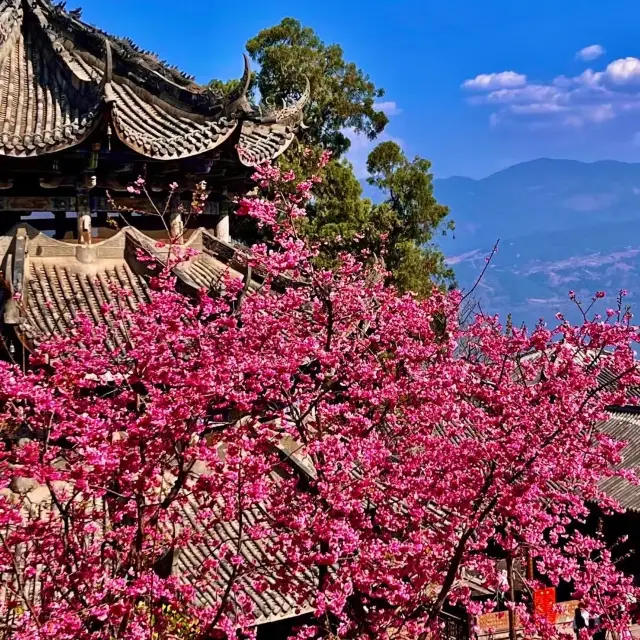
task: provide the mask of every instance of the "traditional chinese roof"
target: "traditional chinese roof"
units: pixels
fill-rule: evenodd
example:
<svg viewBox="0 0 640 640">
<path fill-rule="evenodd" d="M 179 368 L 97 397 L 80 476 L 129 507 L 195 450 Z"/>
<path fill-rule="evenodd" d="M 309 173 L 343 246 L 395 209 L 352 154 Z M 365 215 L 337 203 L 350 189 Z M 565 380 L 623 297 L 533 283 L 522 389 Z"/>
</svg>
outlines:
<svg viewBox="0 0 640 640">
<path fill-rule="evenodd" d="M 0 310 L 0 325 L 12 325 L 25 345 L 32 347 L 48 336 L 70 330 L 78 314 L 85 314 L 97 324 L 106 324 L 111 327 L 115 341 L 123 339 L 124 333 L 112 311 L 113 305 L 123 301 L 132 309 L 148 299 L 148 263 L 139 260 L 140 248 L 160 265 L 166 261 L 166 255 L 153 240 L 133 228 L 122 229 L 112 237 L 88 246 L 55 240 L 27 225 L 20 225 L 5 236 L 0 236 L 0 271 L 4 272 L 14 294 L 20 294 L 20 301 L 8 300 Z M 211 290 L 219 286 L 227 275 L 242 279 L 246 277 L 240 252 L 232 245 L 217 238 L 208 231 L 200 229 L 192 231 L 185 245 L 197 251 L 196 255 L 174 268 L 180 291 L 191 295 L 201 289 Z M 259 285 L 252 280 L 249 285 L 253 288 Z"/>
<path fill-rule="evenodd" d="M 274 547 L 273 531 L 269 524 L 269 515 L 259 503 L 243 510 L 240 517 L 245 524 L 244 531 L 237 520 L 221 520 L 211 526 L 211 511 L 217 507 L 215 503 L 201 507 L 192 493 L 187 500 L 174 503 L 179 528 L 190 530 L 189 542 L 176 552 L 171 550 L 167 557 L 166 575 L 172 574 L 193 587 L 197 605 L 204 607 L 215 607 L 234 570 L 225 552 L 225 545 L 236 546 L 244 561 L 244 574 L 236 579 L 237 587 L 251 600 L 253 624 L 257 626 L 314 613 L 314 595 L 318 587 L 319 572 L 316 566 L 292 574 L 285 556 Z M 23 505 L 25 516 L 36 519 L 48 517 L 52 508 L 51 493 L 47 487 L 30 478 L 15 477 L 8 488 L 0 488 L 0 494 Z M 273 446 L 283 454 L 283 459 L 299 474 L 314 475 L 311 460 L 300 452 L 300 445 L 291 440 L 284 439 Z M 469 588 L 476 598 L 494 594 L 477 579 L 464 572 L 459 583 Z M 40 584 L 38 576 L 31 576 L 24 587 L 36 603 L 40 595 Z M 10 611 L 6 611 L 6 594 L 0 593 L 0 621 L 5 616 L 7 628 L 15 623 Z M 203 564 L 211 560 L 217 561 L 217 578 L 204 579 Z M 248 535 L 247 525 L 265 527 L 267 534 L 259 538 Z M 190 470 L 194 478 L 206 471 L 206 464 L 199 462 Z M 289 571 L 287 589 L 281 587 L 276 576 Z M 268 586 L 259 592 L 253 585 L 258 577 L 264 579 Z M 233 606 L 238 606 L 233 591 L 229 596 Z M 198 515 L 202 507 L 209 514 L 204 518 Z M 95 502 L 95 508 L 102 510 L 102 502 Z M 273 472 L 273 480 L 278 483 L 278 474 Z M 219 507 L 224 511 L 224 504 L 220 500 Z M 171 531 L 170 539 L 177 532 Z"/>
<path fill-rule="evenodd" d="M 78 12 L 66 12 L 63 5 L 54 6 L 47 0 L 0 0 L 0 155 L 19 157 L 40 156 L 77 146 L 98 129 L 110 126 L 120 141 L 143 157 L 162 160 L 174 160 L 207 153 L 231 139 L 238 145 L 241 163 L 250 166 L 274 159 L 289 146 L 302 119 L 302 110 L 309 96 L 307 89 L 294 104 L 264 116 L 249 104 L 247 96 L 251 74 L 246 55 L 244 73 L 237 89 L 225 97 L 195 83 L 192 78 L 158 60 L 153 53 L 142 51 L 129 40 L 112 36 L 81 21 Z"/>
<path fill-rule="evenodd" d="M 249 598 L 253 607 L 254 624 L 259 625 L 304 615 L 314 611 L 313 603 L 302 595 L 317 589 L 318 569 L 311 569 L 300 575 L 291 576 L 292 589 L 287 592 L 275 586 L 278 569 L 285 570 L 286 564 L 284 557 L 268 547 L 268 539 L 252 540 L 243 533 L 238 521 L 225 522 L 213 527 L 204 528 L 202 520 L 198 515 L 199 509 L 194 499 L 179 507 L 182 521 L 192 527 L 199 542 L 191 542 L 181 549 L 173 561 L 172 572 L 194 587 L 198 605 L 205 607 L 215 606 L 221 592 L 233 571 L 233 566 L 221 557 L 220 549 L 227 545 L 236 545 L 239 539 L 245 539 L 239 548 L 246 567 L 255 567 L 252 578 L 262 576 L 272 587 L 260 592 L 252 586 L 252 579 L 241 578 L 242 590 Z M 202 566 L 204 562 L 213 558 L 219 561 L 218 580 L 202 585 Z M 243 521 L 253 524 L 268 521 L 268 516 L 257 506 L 242 513 Z"/>
<path fill-rule="evenodd" d="M 291 592 L 285 593 L 277 587 L 274 577 L 278 570 L 286 570 L 285 557 L 269 548 L 268 539 L 252 539 L 240 527 L 237 521 L 220 521 L 214 526 L 204 527 L 203 522 L 212 522 L 199 516 L 199 506 L 192 497 L 187 502 L 174 505 L 181 528 L 190 530 L 193 539 L 176 554 L 171 553 L 168 572 L 194 587 L 196 603 L 203 608 L 217 606 L 220 602 L 220 595 L 233 573 L 234 568 L 229 562 L 224 550 L 224 544 L 239 546 L 239 554 L 245 559 L 247 574 L 236 579 L 235 583 L 250 600 L 253 606 L 253 624 L 257 626 L 299 616 L 313 612 L 314 607 L 302 594 L 310 592 L 317 586 L 318 569 L 311 569 L 302 574 L 290 577 Z M 50 517 L 52 508 L 51 493 L 47 487 L 30 478 L 15 478 L 10 486 L 0 489 L 0 495 L 22 505 L 25 518 L 36 520 Z M 7 591 L 3 589 L 0 593 L 0 629 L 12 628 L 15 623 L 16 610 L 7 606 Z M 41 592 L 41 577 L 31 576 L 26 579 L 25 589 L 35 603 L 39 603 Z M 265 520 L 266 515 L 258 505 L 242 512 L 242 521 L 254 523 Z M 203 562 L 214 560 L 218 562 L 217 579 L 203 580 Z M 251 584 L 258 577 L 262 577 L 272 586 L 259 593 Z M 102 501 L 96 501 L 93 507 L 101 512 L 104 508 Z M 101 517 L 95 522 L 98 526 L 109 517 Z M 10 584 L 11 574 L 4 574 L 3 578 Z M 234 606 L 238 606 L 232 593 L 230 598 Z M 68 485 L 57 483 L 58 491 Z M 1 532 L 6 535 L 8 528 Z"/>
<path fill-rule="evenodd" d="M 634 470 L 640 474 L 640 412 L 636 406 L 611 410 L 609 420 L 600 425 L 600 430 L 620 442 L 624 442 L 625 446 L 621 454 L 623 459 L 618 468 Z M 620 477 L 613 477 L 604 481 L 601 486 L 607 495 L 619 502 L 622 507 L 630 511 L 640 512 L 640 487 Z"/>
</svg>

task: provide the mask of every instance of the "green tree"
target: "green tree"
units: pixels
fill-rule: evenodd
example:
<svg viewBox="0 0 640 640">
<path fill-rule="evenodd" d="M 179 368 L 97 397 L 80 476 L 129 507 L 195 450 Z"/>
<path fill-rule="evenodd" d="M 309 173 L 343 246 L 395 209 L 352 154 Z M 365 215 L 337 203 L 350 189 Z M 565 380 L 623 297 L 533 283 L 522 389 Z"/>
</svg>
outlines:
<svg viewBox="0 0 640 640">
<path fill-rule="evenodd" d="M 440 230 L 446 231 L 447 208 L 434 201 L 430 162 L 419 157 L 410 162 L 396 143 L 384 142 L 375 148 L 369 157 L 370 183 L 384 194 L 385 201 L 377 205 L 363 197 L 362 187 L 351 166 L 343 157 L 350 145 L 349 130 L 375 140 L 389 121 L 387 116 L 376 108 L 376 101 L 385 94 L 355 63 L 345 61 L 342 48 L 335 44 L 326 45 L 314 31 L 292 18 L 285 18 L 277 25 L 263 30 L 247 42 L 248 55 L 259 65 L 251 84 L 266 105 L 278 105 L 296 98 L 305 87 L 305 76 L 310 80 L 311 96 L 305 112 L 306 129 L 300 131 L 298 142 L 293 144 L 279 161 L 285 169 L 293 169 L 297 175 L 307 175 L 312 158 L 328 148 L 334 157 L 327 166 L 303 228 L 304 232 L 323 243 L 325 260 L 331 261 L 339 251 L 350 251 L 366 248 L 379 257 L 385 251 L 385 259 L 400 289 L 427 295 L 434 283 L 441 285 L 452 282 L 453 273 L 446 266 L 442 254 L 433 243 L 435 235 Z M 244 222 L 234 225 L 234 232 L 245 241 L 254 241 L 258 235 L 255 227 Z M 233 89 L 236 84 L 212 81 L 211 87 L 225 93 Z"/>
<path fill-rule="evenodd" d="M 339 251 L 350 251 L 366 248 L 379 258 L 383 256 L 397 286 L 402 290 L 411 291 L 423 296 L 429 294 L 434 283 L 443 286 L 454 283 L 453 272 L 445 263 L 443 254 L 433 242 L 435 236 L 453 229 L 453 222 L 447 220 L 449 209 L 438 203 L 433 194 L 432 176 L 429 162 L 419 157 L 410 161 L 395 142 L 383 142 L 374 148 L 368 158 L 369 184 L 379 189 L 385 198 L 378 205 L 362 197 L 362 188 L 349 163 L 344 160 L 328 163 L 322 183 L 316 186 L 315 195 L 304 229 L 310 236 L 323 242 L 324 256 L 330 260 Z M 289 166 L 299 171 L 299 166 Z"/>
<path fill-rule="evenodd" d="M 376 218 L 388 220 L 388 244 L 387 265 L 393 273 L 397 284 L 402 289 L 425 295 L 431 289 L 431 280 L 438 284 L 453 283 L 453 271 L 445 265 L 444 257 L 439 249 L 433 242 L 435 233 L 445 234 L 455 228 L 452 220 L 447 221 L 449 208 L 437 202 L 434 196 L 430 161 L 417 156 L 411 162 L 396 142 L 386 141 L 375 147 L 368 157 L 367 168 L 370 175 L 367 181 L 385 194 L 386 199 L 378 208 L 387 210 L 383 216 L 379 211 Z"/>
<path fill-rule="evenodd" d="M 257 74 L 257 87 L 264 102 L 278 105 L 303 90 L 305 85 L 305 76 L 310 80 L 311 98 L 305 113 L 305 123 L 309 128 L 305 130 L 306 141 L 321 145 L 332 152 L 336 158 L 341 156 L 349 149 L 350 141 L 343 130 L 350 129 L 374 139 L 384 128 L 388 122 L 387 116 L 376 108 L 376 100 L 384 95 L 384 91 L 376 87 L 367 75 L 353 63 L 345 62 L 341 46 L 334 44 L 326 45 L 311 28 L 302 26 L 300 22 L 292 18 L 285 18 L 276 26 L 264 30 L 247 42 L 247 49 L 252 59 L 261 66 Z"/>
<path fill-rule="evenodd" d="M 354 175 L 352 165 L 346 160 L 329 162 L 323 175 L 323 181 L 316 186 L 314 202 L 309 207 L 308 229 L 311 235 L 328 242 L 340 240 L 337 245 L 344 249 L 358 244 L 361 236 L 367 237 L 371 234 L 372 202 L 362 197 L 362 187 Z"/>
</svg>

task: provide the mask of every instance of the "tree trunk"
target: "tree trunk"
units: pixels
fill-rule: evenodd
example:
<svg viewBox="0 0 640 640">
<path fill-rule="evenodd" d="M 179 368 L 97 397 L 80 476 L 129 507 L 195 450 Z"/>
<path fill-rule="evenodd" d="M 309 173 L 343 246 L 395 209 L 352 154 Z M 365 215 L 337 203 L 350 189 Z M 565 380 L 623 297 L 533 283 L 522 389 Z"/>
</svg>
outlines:
<svg viewBox="0 0 640 640">
<path fill-rule="evenodd" d="M 526 550 L 526 567 L 527 565 L 526 574 L 527 580 L 532 581 L 534 578 L 534 570 L 533 559 L 529 550 Z"/>
<path fill-rule="evenodd" d="M 506 560 L 509 600 L 515 605 L 515 594 L 513 568 L 513 559 L 511 555 L 508 555 Z M 514 610 L 511 607 L 508 612 L 509 620 L 509 640 L 516 640 L 516 615 Z"/>
</svg>

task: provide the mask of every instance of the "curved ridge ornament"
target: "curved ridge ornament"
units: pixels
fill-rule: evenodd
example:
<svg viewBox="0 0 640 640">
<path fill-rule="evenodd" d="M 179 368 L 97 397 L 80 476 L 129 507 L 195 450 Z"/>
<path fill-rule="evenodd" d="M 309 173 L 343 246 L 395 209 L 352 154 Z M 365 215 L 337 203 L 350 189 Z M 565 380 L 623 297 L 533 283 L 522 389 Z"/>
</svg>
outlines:
<svg viewBox="0 0 640 640">
<path fill-rule="evenodd" d="M 115 100 L 115 95 L 111 86 L 113 75 L 113 57 L 112 48 L 109 40 L 106 36 L 104 39 L 105 49 L 105 69 L 100 84 L 100 89 L 107 104 L 113 103 Z"/>
<path fill-rule="evenodd" d="M 309 78 L 305 75 L 305 88 L 299 99 L 294 104 L 287 106 L 285 102 L 283 108 L 273 113 L 276 122 L 291 126 L 299 126 L 304 129 L 306 126 L 303 122 L 303 112 L 305 107 L 309 101 L 311 95 L 311 91 Z"/>
<path fill-rule="evenodd" d="M 251 81 L 251 71 L 250 60 L 247 54 L 243 52 L 244 64 L 243 74 L 239 82 L 239 86 L 230 93 L 227 99 L 227 103 L 226 110 L 227 114 L 232 115 L 236 113 L 249 113 L 253 111 L 248 99 L 248 93 Z"/>
</svg>

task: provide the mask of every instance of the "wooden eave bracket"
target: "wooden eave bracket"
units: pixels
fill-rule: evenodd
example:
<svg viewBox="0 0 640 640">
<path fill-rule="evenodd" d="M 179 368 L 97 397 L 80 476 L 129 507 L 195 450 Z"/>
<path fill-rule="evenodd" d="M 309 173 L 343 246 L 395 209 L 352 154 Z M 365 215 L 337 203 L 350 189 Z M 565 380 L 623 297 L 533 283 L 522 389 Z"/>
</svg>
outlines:
<svg viewBox="0 0 640 640">
<path fill-rule="evenodd" d="M 28 237 L 26 227 L 18 227 L 16 231 L 15 241 L 14 239 L 15 247 L 13 257 L 11 280 L 12 289 L 14 294 L 18 293 L 22 294 L 24 290 L 26 271 L 25 267 L 28 250 Z"/>
<path fill-rule="evenodd" d="M 22 319 L 19 305 L 14 296 L 23 294 L 25 290 L 26 268 L 25 268 L 28 249 L 28 237 L 26 228 L 20 226 L 16 231 L 14 242 L 14 251 L 7 256 L 6 270 L 7 279 L 10 285 L 12 298 L 5 303 L 3 318 L 4 325 L 19 325 Z"/>
<path fill-rule="evenodd" d="M 104 101 L 108 105 L 113 104 L 116 100 L 116 96 L 111 85 L 113 78 L 113 57 L 111 45 L 108 38 L 104 37 L 105 49 L 105 70 L 101 81 L 100 86 Z"/>
</svg>

